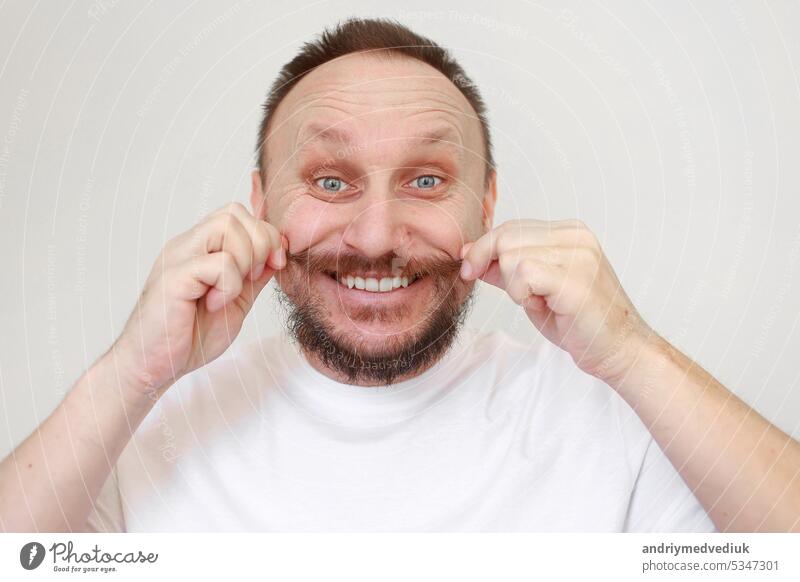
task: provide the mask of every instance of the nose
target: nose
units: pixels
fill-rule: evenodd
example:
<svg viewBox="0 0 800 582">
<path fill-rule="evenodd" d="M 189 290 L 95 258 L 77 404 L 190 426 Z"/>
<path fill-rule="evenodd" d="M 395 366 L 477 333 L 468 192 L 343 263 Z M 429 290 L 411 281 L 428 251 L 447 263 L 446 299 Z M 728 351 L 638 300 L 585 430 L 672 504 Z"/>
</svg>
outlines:
<svg viewBox="0 0 800 582">
<path fill-rule="evenodd" d="M 350 222 L 346 227 L 343 239 L 345 244 L 361 254 L 373 258 L 383 256 L 392 251 L 396 252 L 408 243 L 408 227 L 405 221 L 402 203 L 390 196 L 372 196 L 366 195 L 362 197 L 363 204 L 359 204 Z"/>
</svg>

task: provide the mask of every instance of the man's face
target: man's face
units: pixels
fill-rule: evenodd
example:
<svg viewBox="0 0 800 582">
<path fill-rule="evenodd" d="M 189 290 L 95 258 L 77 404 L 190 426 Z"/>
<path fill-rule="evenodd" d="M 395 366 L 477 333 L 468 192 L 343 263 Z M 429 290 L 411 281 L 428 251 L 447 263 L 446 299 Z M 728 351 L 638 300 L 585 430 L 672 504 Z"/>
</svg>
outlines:
<svg viewBox="0 0 800 582">
<path fill-rule="evenodd" d="M 408 58 L 384 59 L 358 52 L 323 65 L 304 77 L 281 102 L 273 119 L 267 145 L 264 181 L 254 172 L 253 210 L 277 227 L 289 240 L 289 263 L 275 278 L 293 310 L 289 326 L 314 364 L 352 383 L 374 384 L 414 375 L 438 358 L 455 335 L 473 287 L 459 278 L 460 248 L 483 233 L 491 224 L 495 193 L 494 176 L 488 191 L 484 185 L 484 161 L 480 124 L 466 98 L 445 76 L 427 64 Z"/>
</svg>

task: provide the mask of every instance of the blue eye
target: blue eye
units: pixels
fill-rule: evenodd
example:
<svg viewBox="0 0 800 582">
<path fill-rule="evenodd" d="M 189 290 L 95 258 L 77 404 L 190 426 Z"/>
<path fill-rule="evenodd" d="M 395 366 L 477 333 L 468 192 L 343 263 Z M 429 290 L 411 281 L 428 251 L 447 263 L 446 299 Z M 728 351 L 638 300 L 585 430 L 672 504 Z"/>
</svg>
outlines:
<svg viewBox="0 0 800 582">
<path fill-rule="evenodd" d="M 436 176 L 430 175 L 424 175 L 414 179 L 411 183 L 418 182 L 418 187 L 422 189 L 429 189 L 436 186 L 441 183 L 442 179 Z M 438 182 L 434 181 L 438 180 Z"/>
<path fill-rule="evenodd" d="M 346 183 L 342 180 L 335 177 L 330 176 L 317 179 L 315 182 L 317 184 L 324 190 L 335 193 L 340 192 L 346 188 Z"/>
</svg>

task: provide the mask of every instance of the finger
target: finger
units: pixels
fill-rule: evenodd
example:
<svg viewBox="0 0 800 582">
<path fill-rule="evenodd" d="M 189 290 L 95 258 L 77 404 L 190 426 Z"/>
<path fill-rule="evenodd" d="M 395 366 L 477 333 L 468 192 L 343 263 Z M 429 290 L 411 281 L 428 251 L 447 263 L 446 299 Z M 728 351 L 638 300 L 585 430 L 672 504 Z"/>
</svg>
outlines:
<svg viewBox="0 0 800 582">
<path fill-rule="evenodd" d="M 555 267 L 537 258 L 535 252 L 523 253 L 516 253 L 512 251 L 501 256 L 498 262 L 505 290 L 515 303 L 523 305 L 532 295 L 547 296 L 554 292 L 562 280 Z"/>
<path fill-rule="evenodd" d="M 484 235 L 475 242 L 468 242 L 461 248 L 461 257 L 469 264 L 463 268 L 465 272 L 469 271 L 468 279 L 480 278 L 493 261 L 503 254 L 517 249 L 531 247 L 550 247 L 554 249 L 566 248 L 571 249 L 581 246 L 591 245 L 593 236 L 589 231 L 575 227 L 576 220 L 550 221 L 527 219 L 506 222 Z"/>
<path fill-rule="evenodd" d="M 507 274 L 505 276 L 500 267 L 500 260 L 493 261 L 480 279 L 505 291 L 512 300 L 526 309 L 536 312 L 545 312 L 549 310 L 547 302 L 548 281 L 551 276 L 546 276 L 542 273 L 533 273 L 529 267 L 518 272 L 517 267 L 520 257 L 516 257 L 512 254 L 504 256 L 510 256 L 513 260 L 504 265 Z M 547 269 L 549 265 L 542 263 L 542 269 Z"/>
<path fill-rule="evenodd" d="M 562 260 L 560 250 L 549 247 L 521 247 L 501 254 L 497 260 L 493 260 L 480 279 L 488 283 L 507 291 L 518 263 L 522 260 L 532 260 L 541 262 L 543 266 L 559 266 Z"/>
<path fill-rule="evenodd" d="M 537 295 L 532 295 L 522 302 L 523 307 L 532 311 L 539 312 L 544 312 L 549 309 L 545 298 L 541 296 Z"/>
<path fill-rule="evenodd" d="M 250 227 L 259 232 L 269 240 L 269 249 L 268 258 L 271 266 L 277 270 L 285 266 L 286 260 L 286 256 L 285 251 L 288 247 L 288 241 L 285 236 L 281 235 L 275 226 L 264 220 L 259 219 L 242 205 L 238 203 L 233 203 L 230 210 L 241 220 L 246 227 Z"/>
<path fill-rule="evenodd" d="M 501 289 L 505 290 L 505 284 L 500 269 L 498 261 L 492 261 L 489 267 L 480 278 L 483 281 Z"/>
<path fill-rule="evenodd" d="M 266 222 L 262 221 L 270 236 L 273 241 L 271 252 L 268 257 L 267 266 L 275 270 L 279 270 L 285 267 L 287 262 L 288 239 L 284 236 L 272 225 Z"/>
<path fill-rule="evenodd" d="M 209 233 L 205 250 L 208 253 L 223 251 L 230 253 L 235 260 L 241 276 L 245 277 L 250 274 L 257 260 L 256 250 L 254 247 L 253 240 L 248 233 L 246 228 L 234 214 L 225 214 L 210 222 L 208 228 L 213 229 L 214 233 Z M 259 254 L 265 254 L 262 249 Z"/>
<path fill-rule="evenodd" d="M 484 274 L 493 260 L 497 259 L 496 245 L 497 229 L 492 229 L 472 243 L 468 243 L 469 247 L 462 250 L 463 258 L 460 273 L 461 277 L 466 281 L 470 281 L 478 278 Z"/>
<path fill-rule="evenodd" d="M 280 236 L 272 226 L 254 217 L 240 203 L 232 203 L 215 211 L 194 227 L 169 241 L 162 251 L 162 263 L 164 267 L 177 266 L 197 255 L 222 250 L 227 235 L 232 231 L 243 232 L 250 241 L 250 251 L 253 257 L 248 261 L 239 261 L 243 263 L 248 262 L 253 270 L 252 277 L 258 278 L 262 266 L 270 257 L 270 252 L 281 243 Z M 237 227 L 237 221 L 242 228 Z M 236 255 L 240 259 L 238 251 Z"/>
<path fill-rule="evenodd" d="M 226 209 L 240 220 L 253 240 L 255 255 L 255 263 L 252 278 L 258 279 L 265 268 L 270 267 L 277 270 L 285 266 L 286 258 L 282 242 L 283 238 L 275 227 L 267 222 L 256 217 L 249 210 L 239 203 L 233 203 Z"/>
<path fill-rule="evenodd" d="M 191 260 L 202 255 L 223 250 L 233 250 L 242 266 L 252 264 L 252 255 L 253 249 L 246 231 L 240 221 L 233 215 L 229 213 L 215 212 L 187 231 L 169 241 L 165 246 L 161 255 L 161 262 L 164 268 L 178 267 Z"/>
<path fill-rule="evenodd" d="M 503 254 L 519 248 L 540 245 L 548 245 L 551 241 L 551 229 L 547 221 L 509 221 L 489 231 L 472 244 L 463 249 L 462 278 L 470 280 L 484 276 L 493 261 Z"/>
<path fill-rule="evenodd" d="M 206 307 L 212 312 L 217 310 L 227 303 L 240 295 L 243 287 L 243 277 L 236 260 L 232 254 L 226 251 L 219 251 L 196 257 L 176 269 L 178 281 L 184 281 L 186 285 L 174 285 L 182 294 L 182 298 L 189 300 L 197 300 L 205 295 Z"/>
</svg>

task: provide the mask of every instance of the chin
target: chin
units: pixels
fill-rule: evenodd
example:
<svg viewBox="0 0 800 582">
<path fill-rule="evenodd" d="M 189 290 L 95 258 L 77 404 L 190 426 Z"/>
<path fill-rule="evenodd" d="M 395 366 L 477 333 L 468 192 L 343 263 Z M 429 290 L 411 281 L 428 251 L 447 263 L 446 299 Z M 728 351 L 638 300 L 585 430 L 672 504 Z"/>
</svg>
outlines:
<svg viewBox="0 0 800 582">
<path fill-rule="evenodd" d="M 471 302 L 473 283 L 465 283 L 458 277 L 446 277 L 409 273 L 406 278 L 382 276 L 378 273 L 345 274 L 319 271 L 300 276 L 284 273 L 278 282 L 279 298 L 289 310 L 287 326 L 291 334 L 309 356 L 347 382 L 367 385 L 392 383 L 396 379 L 415 375 L 436 361 L 451 343 L 464 320 Z"/>
</svg>

